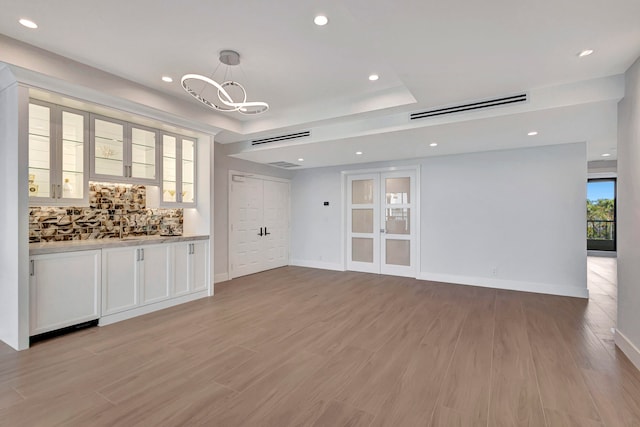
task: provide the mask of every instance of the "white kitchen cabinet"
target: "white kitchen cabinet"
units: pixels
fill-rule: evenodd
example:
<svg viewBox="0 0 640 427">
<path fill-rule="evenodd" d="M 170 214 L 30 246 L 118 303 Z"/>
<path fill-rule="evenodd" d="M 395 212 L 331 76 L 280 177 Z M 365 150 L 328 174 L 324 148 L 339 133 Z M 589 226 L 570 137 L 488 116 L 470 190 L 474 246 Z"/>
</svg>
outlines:
<svg viewBox="0 0 640 427">
<path fill-rule="evenodd" d="M 170 271 L 169 267 L 172 261 L 171 256 L 170 245 L 165 244 L 159 245 L 146 245 L 138 248 L 138 258 L 140 291 L 141 291 L 140 301 L 142 305 L 164 300 L 170 297 L 169 277 Z"/>
<path fill-rule="evenodd" d="M 166 133 L 162 133 L 162 187 L 161 206 L 173 207 L 178 206 L 185 206 L 187 207 L 196 205 L 196 189 L 195 185 L 196 175 L 196 139 Z"/>
<path fill-rule="evenodd" d="M 100 181 L 145 184 L 157 185 L 159 180 L 159 151 L 158 130 L 114 119 L 99 116 L 91 114 L 90 158 L 91 164 L 91 179 Z"/>
<path fill-rule="evenodd" d="M 208 252 L 209 240 L 200 240 L 202 241 L 184 242 L 174 244 L 174 265 L 173 288 L 173 295 L 178 296 L 184 294 L 208 290 Z"/>
<path fill-rule="evenodd" d="M 135 308 L 139 305 L 139 288 L 140 284 L 139 277 L 139 252 L 137 247 L 127 247 L 123 248 L 102 249 L 102 315 L 108 315 Z"/>
<path fill-rule="evenodd" d="M 69 206 L 88 205 L 88 134 L 89 122 L 87 113 L 37 100 L 29 100 L 29 198 L 30 204 L 39 206 L 64 205 Z"/>
<path fill-rule="evenodd" d="M 30 258 L 30 336 L 39 334 L 97 319 L 100 317 L 101 250 L 96 250 L 91 251 L 71 252 L 55 254 L 38 255 Z"/>
<path fill-rule="evenodd" d="M 170 298 L 169 285 L 171 259 L 170 245 L 164 244 L 121 248 L 103 249 L 103 298 L 102 315 L 109 315 Z"/>
</svg>

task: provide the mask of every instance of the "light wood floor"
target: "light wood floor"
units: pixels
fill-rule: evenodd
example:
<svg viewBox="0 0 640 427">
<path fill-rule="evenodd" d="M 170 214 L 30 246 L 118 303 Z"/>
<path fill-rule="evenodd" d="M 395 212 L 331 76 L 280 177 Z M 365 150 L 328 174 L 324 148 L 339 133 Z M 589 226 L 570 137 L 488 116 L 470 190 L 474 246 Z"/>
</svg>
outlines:
<svg viewBox="0 0 640 427">
<path fill-rule="evenodd" d="M 640 374 L 613 344 L 611 329 L 615 315 L 615 259 L 590 259 L 591 301 L 443 284 L 394 277 L 287 267 L 216 285 L 216 296 L 106 327 L 94 328 L 37 344 L 28 351 L 17 353 L 0 344 L 0 426 L 194 426 L 423 426 L 640 426 Z"/>
</svg>

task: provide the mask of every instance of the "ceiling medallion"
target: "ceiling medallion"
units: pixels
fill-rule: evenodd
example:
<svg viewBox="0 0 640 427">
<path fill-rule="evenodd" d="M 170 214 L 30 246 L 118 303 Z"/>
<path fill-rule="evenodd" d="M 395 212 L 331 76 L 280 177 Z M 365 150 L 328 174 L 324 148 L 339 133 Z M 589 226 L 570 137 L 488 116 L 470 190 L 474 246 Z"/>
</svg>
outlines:
<svg viewBox="0 0 640 427">
<path fill-rule="evenodd" d="M 227 112 L 237 112 L 247 115 L 255 115 L 263 113 L 269 109 L 269 105 L 265 102 L 255 101 L 251 102 L 247 102 L 247 96 L 245 88 L 239 83 L 233 80 L 226 80 L 222 83 L 218 83 L 215 79 L 196 74 L 186 74 L 181 79 L 181 84 L 184 89 L 196 99 L 208 107 L 218 111 Z M 220 63 L 230 67 L 240 65 L 240 56 L 236 51 L 228 50 L 222 50 L 219 57 Z M 205 98 L 202 94 L 207 86 L 211 86 L 217 90 L 217 97 Z M 197 80 L 204 83 L 199 92 L 194 88 Z M 235 93 L 236 97 L 242 99 L 234 99 L 229 93 L 232 89 Z M 226 79 L 227 71 L 227 69 L 224 74 L 224 79 Z M 212 78 L 218 69 L 216 69 L 212 74 Z"/>
</svg>

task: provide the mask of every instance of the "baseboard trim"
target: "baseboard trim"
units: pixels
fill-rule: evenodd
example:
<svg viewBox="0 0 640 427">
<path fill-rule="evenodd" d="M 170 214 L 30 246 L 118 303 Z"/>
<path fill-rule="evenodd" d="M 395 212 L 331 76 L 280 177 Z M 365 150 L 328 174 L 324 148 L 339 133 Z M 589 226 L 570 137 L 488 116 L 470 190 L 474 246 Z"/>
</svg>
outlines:
<svg viewBox="0 0 640 427">
<path fill-rule="evenodd" d="M 223 273 L 215 274 L 214 276 L 214 284 L 230 280 L 229 273 L 227 272 Z"/>
<path fill-rule="evenodd" d="M 166 300 L 113 314 L 104 316 L 99 319 L 98 326 L 104 326 L 143 315 L 174 306 L 193 301 L 201 298 L 208 297 L 208 290 L 204 290 L 198 292 Z"/>
<path fill-rule="evenodd" d="M 583 298 L 589 298 L 589 293 L 585 283 L 585 288 L 563 285 L 554 285 L 542 283 L 529 282 L 480 277 L 476 277 L 420 272 L 417 278 L 420 280 L 424 280 L 465 285 L 519 291 L 565 296 Z"/>
<path fill-rule="evenodd" d="M 342 264 L 338 263 L 332 263 L 320 261 L 298 260 L 290 260 L 289 265 L 303 267 L 315 268 L 320 269 L 336 271 L 346 271 Z"/>
<path fill-rule="evenodd" d="M 636 368 L 640 370 L 640 349 L 633 344 L 623 333 L 616 329 L 615 335 L 614 337 L 616 346 L 626 355 Z"/>
</svg>

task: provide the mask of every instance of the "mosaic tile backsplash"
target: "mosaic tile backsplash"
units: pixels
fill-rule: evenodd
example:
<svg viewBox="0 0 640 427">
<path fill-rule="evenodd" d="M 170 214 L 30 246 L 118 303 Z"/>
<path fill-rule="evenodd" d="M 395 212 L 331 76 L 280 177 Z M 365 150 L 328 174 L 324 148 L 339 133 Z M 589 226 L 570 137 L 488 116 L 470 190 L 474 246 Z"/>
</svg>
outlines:
<svg viewBox="0 0 640 427">
<path fill-rule="evenodd" d="M 135 236 L 162 235 L 182 235 L 183 225 L 183 209 L 146 209 L 146 188 L 141 185 L 122 185 L 90 183 L 89 207 L 30 207 L 29 226 L 29 243 L 56 241 L 119 238 Z"/>
</svg>

